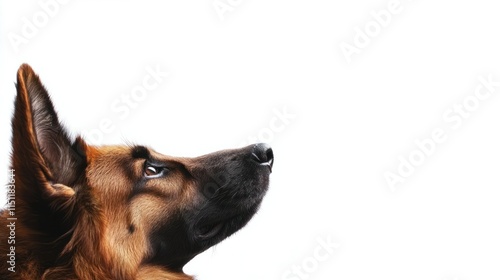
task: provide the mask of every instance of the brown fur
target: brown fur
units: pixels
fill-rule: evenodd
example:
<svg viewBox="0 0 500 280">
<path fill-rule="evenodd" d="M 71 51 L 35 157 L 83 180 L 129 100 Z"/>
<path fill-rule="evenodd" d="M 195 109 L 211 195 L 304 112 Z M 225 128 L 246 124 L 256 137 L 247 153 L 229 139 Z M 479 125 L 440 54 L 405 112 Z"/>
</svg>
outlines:
<svg viewBox="0 0 500 280">
<path fill-rule="evenodd" d="M 15 272 L 9 271 L 10 263 L 0 261 L 0 279 L 155 279 L 188 280 L 193 278 L 183 273 L 182 268 L 190 259 L 243 227 L 257 210 L 266 191 L 273 161 L 272 149 L 261 143 L 239 149 L 222 151 L 195 158 L 181 158 L 162 155 L 149 148 L 141 146 L 90 146 L 79 136 L 73 142 L 60 123 L 51 101 L 39 78 L 28 65 L 23 64 L 18 71 L 12 142 L 13 146 L 12 161 L 15 177 L 15 206 L 0 212 L 0 255 L 4 258 L 15 245 Z M 8 244 L 9 232 L 6 227 L 11 221 L 8 217 L 15 217 L 15 244 Z"/>
</svg>

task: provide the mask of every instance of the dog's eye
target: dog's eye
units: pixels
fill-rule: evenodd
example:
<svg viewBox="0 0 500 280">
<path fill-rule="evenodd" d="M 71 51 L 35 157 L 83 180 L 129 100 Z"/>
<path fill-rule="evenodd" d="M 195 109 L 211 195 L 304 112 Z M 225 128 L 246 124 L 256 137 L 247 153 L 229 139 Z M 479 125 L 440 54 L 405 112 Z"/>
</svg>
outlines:
<svg viewBox="0 0 500 280">
<path fill-rule="evenodd" d="M 165 170 L 165 168 L 163 167 L 159 167 L 151 165 L 147 163 L 146 163 L 144 171 L 144 176 L 148 178 L 156 178 L 162 176 Z"/>
</svg>

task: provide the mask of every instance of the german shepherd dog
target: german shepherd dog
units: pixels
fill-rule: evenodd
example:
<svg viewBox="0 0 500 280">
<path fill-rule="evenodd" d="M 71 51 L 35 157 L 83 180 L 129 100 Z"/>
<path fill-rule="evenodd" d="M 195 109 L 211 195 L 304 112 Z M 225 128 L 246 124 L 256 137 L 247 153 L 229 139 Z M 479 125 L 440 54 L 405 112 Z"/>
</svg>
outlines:
<svg viewBox="0 0 500 280">
<path fill-rule="evenodd" d="M 239 149 L 225 150 L 193 158 L 175 157 L 163 155 L 145 146 L 91 146 L 80 137 L 71 139 L 59 120 L 48 93 L 30 66 L 25 64 L 19 68 L 17 76 L 17 94 L 12 122 L 12 149 L 11 167 L 15 175 L 15 185 L 8 185 L 8 206 L 0 214 L 0 279 L 65 279 L 104 280 L 151 279 L 184 280 L 195 279 L 183 273 L 183 266 L 194 257 L 242 228 L 257 211 L 267 190 L 274 159 L 272 150 L 267 144 L 256 144 Z"/>
</svg>

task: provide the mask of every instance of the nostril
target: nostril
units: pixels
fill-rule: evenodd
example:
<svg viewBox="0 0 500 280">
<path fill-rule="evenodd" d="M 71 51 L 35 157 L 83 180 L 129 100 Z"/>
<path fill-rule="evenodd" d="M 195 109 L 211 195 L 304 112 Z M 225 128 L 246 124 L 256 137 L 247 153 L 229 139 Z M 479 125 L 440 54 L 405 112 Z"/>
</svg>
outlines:
<svg viewBox="0 0 500 280">
<path fill-rule="evenodd" d="M 269 148 L 266 152 L 266 157 L 268 161 L 270 161 L 274 159 L 273 151 L 272 148 Z"/>
<path fill-rule="evenodd" d="M 260 143 L 261 144 L 256 144 L 253 149 L 252 155 L 253 159 L 254 160 L 261 165 L 265 165 L 269 167 L 271 169 L 273 164 L 274 158 L 273 150 L 272 149 L 268 144 Z"/>
</svg>

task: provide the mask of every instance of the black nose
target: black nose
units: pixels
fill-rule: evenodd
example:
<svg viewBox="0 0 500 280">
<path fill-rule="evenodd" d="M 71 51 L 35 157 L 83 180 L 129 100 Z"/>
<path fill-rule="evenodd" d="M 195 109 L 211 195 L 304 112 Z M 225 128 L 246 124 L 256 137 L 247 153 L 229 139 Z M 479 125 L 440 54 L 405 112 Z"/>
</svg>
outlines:
<svg viewBox="0 0 500 280">
<path fill-rule="evenodd" d="M 259 143 L 254 145 L 252 153 L 252 157 L 254 161 L 263 166 L 268 166 L 268 167 L 271 173 L 274 160 L 274 157 L 272 148 L 267 144 L 263 143 Z"/>
</svg>

